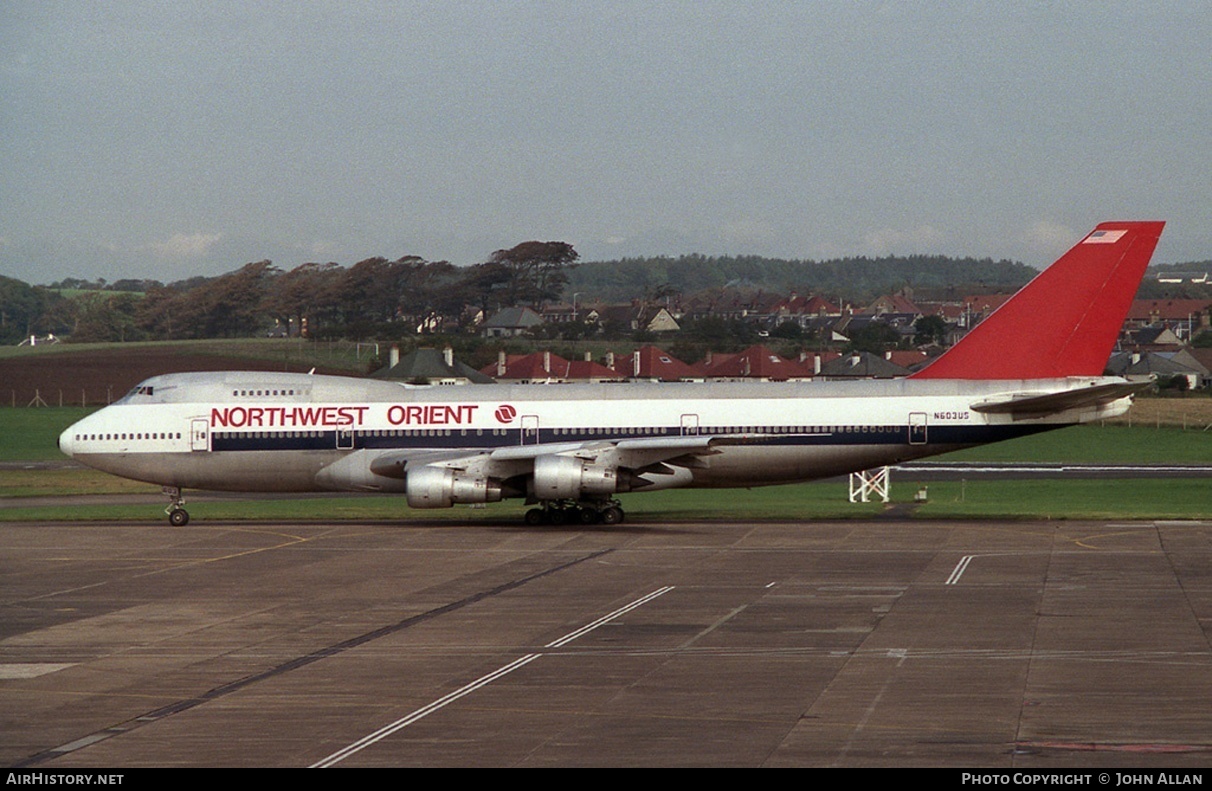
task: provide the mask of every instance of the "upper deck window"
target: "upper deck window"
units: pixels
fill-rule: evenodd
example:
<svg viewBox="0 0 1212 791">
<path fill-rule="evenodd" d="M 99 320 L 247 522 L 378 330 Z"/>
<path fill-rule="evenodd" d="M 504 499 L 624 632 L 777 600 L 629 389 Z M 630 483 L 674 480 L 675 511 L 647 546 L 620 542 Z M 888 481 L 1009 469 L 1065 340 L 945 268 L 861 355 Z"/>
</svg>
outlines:
<svg viewBox="0 0 1212 791">
<path fill-rule="evenodd" d="M 236 397 L 275 397 L 303 395 L 304 391 L 300 389 L 297 391 L 293 389 L 261 389 L 255 390 L 251 389 L 233 390 L 232 395 Z"/>
</svg>

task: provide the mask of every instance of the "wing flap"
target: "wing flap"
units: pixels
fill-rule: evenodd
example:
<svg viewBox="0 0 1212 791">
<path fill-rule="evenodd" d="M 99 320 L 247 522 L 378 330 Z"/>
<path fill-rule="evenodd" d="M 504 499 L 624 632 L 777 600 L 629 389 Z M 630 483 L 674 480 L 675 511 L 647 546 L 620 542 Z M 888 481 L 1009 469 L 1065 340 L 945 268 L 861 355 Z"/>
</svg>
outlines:
<svg viewBox="0 0 1212 791">
<path fill-rule="evenodd" d="M 492 451 L 490 457 L 493 462 L 531 462 L 539 456 L 554 455 L 566 455 L 589 461 L 612 464 L 625 469 L 638 470 L 666 462 L 678 466 L 694 466 L 701 457 L 718 454 L 713 445 L 728 443 L 728 438 L 711 436 L 682 436 L 678 437 L 658 437 L 573 443 L 554 443 L 503 448 Z"/>
</svg>

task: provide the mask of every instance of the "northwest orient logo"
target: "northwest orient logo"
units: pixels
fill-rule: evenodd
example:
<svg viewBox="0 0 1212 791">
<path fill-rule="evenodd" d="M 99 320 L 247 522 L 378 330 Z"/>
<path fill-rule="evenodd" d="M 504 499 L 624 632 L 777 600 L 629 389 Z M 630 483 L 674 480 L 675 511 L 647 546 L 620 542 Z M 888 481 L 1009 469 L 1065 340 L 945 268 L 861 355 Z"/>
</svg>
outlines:
<svg viewBox="0 0 1212 791">
<path fill-rule="evenodd" d="M 498 421 L 502 423 L 510 423 L 515 419 L 517 412 L 516 408 L 511 405 L 506 404 L 498 407 L 495 411 L 495 416 Z"/>
</svg>

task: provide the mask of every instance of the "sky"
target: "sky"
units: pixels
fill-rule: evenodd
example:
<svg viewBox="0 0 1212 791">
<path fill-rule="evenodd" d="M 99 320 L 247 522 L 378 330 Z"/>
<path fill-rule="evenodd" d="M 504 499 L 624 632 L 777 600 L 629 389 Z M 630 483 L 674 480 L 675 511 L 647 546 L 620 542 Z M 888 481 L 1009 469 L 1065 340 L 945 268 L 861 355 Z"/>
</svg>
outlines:
<svg viewBox="0 0 1212 791">
<path fill-rule="evenodd" d="M 286 270 L 304 263 L 413 255 L 465 265 L 530 239 L 569 241 L 585 260 L 692 253 L 817 259 L 916 253 L 1005 258 L 1045 267 L 1102 220 L 1167 220 L 1154 262 L 1212 260 L 1212 6 L 1204 2 L 860 2 L 589 0 L 470 2 L 177 2 L 0 1 L 0 274 L 39 284 L 72 277 L 180 279 L 226 272 L 265 258 Z"/>
</svg>

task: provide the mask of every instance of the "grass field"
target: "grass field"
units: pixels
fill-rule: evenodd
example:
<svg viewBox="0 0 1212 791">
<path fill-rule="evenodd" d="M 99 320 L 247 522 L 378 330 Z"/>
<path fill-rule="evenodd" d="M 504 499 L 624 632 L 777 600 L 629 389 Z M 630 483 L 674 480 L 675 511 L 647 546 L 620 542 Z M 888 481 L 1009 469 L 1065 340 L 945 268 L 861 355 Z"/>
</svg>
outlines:
<svg viewBox="0 0 1212 791">
<path fill-rule="evenodd" d="M 0 407 L 0 461 L 43 461 L 66 458 L 58 451 L 57 440 L 60 433 L 73 423 L 96 410 L 92 408 L 70 407 L 22 408 Z"/>
<path fill-rule="evenodd" d="M 1151 518 L 1187 519 L 1212 517 L 1212 490 L 1207 481 L 1187 479 L 1135 480 L 997 480 L 936 482 L 928 485 L 928 502 L 912 508 L 915 518 L 960 518 L 1128 519 Z M 817 483 L 748 490 L 667 491 L 632 496 L 623 500 L 630 517 L 655 518 L 662 521 L 711 520 L 729 512 L 757 520 L 791 520 L 867 518 L 882 515 L 888 508 L 882 503 L 850 504 L 845 483 Z M 892 482 L 892 503 L 911 504 L 920 484 Z"/>
<path fill-rule="evenodd" d="M 1212 481 L 1201 479 L 1108 479 L 946 482 L 929 484 L 929 502 L 912 508 L 915 516 L 924 518 L 1121 518 L 1212 519 Z M 1135 425 L 1083 425 L 934 458 L 959 461 L 1172 464 L 1212 464 L 1212 431 Z M 886 511 L 883 503 L 850 504 L 845 485 L 834 482 L 740 490 L 667 491 L 621 497 L 631 518 L 676 522 L 694 519 L 820 520 L 877 517 Z M 410 511 L 399 497 L 345 496 L 315 499 L 191 503 L 190 512 L 198 519 L 276 519 L 306 521 L 340 519 L 425 521 L 517 521 L 526 508 L 517 501 L 474 508 Z M 0 408 L 0 462 L 62 460 L 54 440 L 63 429 L 92 410 L 68 407 L 33 409 Z M 0 471 L 0 496 L 16 506 L 16 498 L 53 495 L 158 494 L 159 489 L 90 470 L 9 470 Z M 163 520 L 156 506 L 76 505 L 66 508 L 0 508 L 0 520 L 35 519 L 112 519 Z M 911 504 L 918 485 L 893 480 L 893 503 Z"/>
<path fill-rule="evenodd" d="M 918 518 L 1017 519 L 1212 519 L 1212 488 L 1202 479 L 1109 480 L 981 481 L 930 483 L 928 503 L 909 505 L 920 485 L 908 483 L 893 484 L 893 506 Z M 797 522 L 878 518 L 891 508 L 881 503 L 849 503 L 845 483 L 827 482 L 744 490 L 676 490 L 621 496 L 630 521 L 680 522 L 729 520 Z M 194 520 L 320 522 L 338 520 L 474 523 L 520 522 L 526 508 L 520 501 L 422 511 L 408 509 L 400 497 L 365 495 L 273 500 L 195 501 L 188 506 Z M 54 520 L 58 521 L 125 520 L 139 522 L 163 522 L 165 518 L 160 505 L 75 504 L 71 506 L 6 507 L 0 510 L 0 521 Z M 157 487 L 126 483 L 123 491 L 157 494 Z M 64 491 L 91 493 L 87 485 L 68 484 Z"/>
<path fill-rule="evenodd" d="M 1107 423 L 1077 426 L 969 449 L 937 457 L 931 460 L 950 461 L 1141 464 L 1212 464 L 1212 432 L 1166 426 L 1155 428 L 1149 425 L 1131 427 Z"/>
<path fill-rule="evenodd" d="M 1212 398 L 1205 394 L 1188 394 L 1183 397 L 1143 397 L 1136 399 L 1130 411 L 1125 415 L 1108 422 L 1113 425 L 1119 425 L 1135 427 L 1160 427 L 1167 426 L 1206 431 L 1212 435 Z"/>
</svg>

